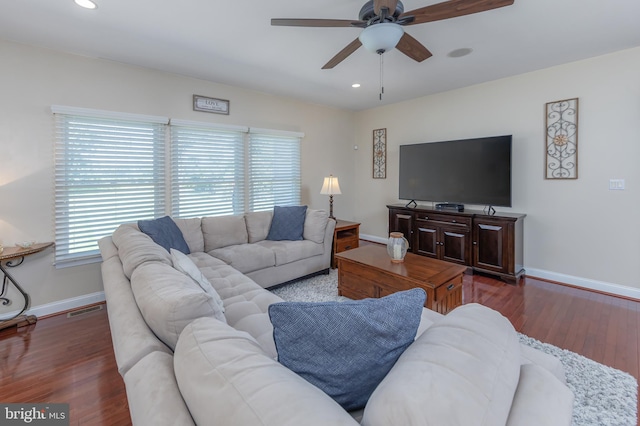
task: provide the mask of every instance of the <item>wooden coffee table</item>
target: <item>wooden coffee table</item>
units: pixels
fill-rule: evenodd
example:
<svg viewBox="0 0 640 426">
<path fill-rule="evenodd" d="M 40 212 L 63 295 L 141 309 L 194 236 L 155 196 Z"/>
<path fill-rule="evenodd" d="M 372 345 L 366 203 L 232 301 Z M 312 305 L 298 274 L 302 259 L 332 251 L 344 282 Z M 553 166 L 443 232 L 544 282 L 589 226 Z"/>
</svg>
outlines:
<svg viewBox="0 0 640 426">
<path fill-rule="evenodd" d="M 462 283 L 463 275 L 467 268 L 463 266 L 414 254 L 408 252 L 403 263 L 392 263 L 385 246 L 379 245 L 366 245 L 336 255 L 338 270 L 338 294 L 353 299 L 378 298 L 400 291 L 418 287 L 424 289 L 427 295 L 425 307 L 443 314 L 462 304 Z"/>
</svg>

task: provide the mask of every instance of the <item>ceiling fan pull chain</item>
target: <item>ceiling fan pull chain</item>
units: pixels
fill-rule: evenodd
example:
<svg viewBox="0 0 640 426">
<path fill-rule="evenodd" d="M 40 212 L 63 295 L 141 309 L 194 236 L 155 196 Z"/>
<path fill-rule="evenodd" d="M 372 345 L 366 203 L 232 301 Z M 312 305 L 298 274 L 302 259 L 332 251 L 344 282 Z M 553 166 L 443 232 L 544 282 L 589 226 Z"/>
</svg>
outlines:
<svg viewBox="0 0 640 426">
<path fill-rule="evenodd" d="M 383 77 L 383 57 L 384 51 L 380 51 L 382 52 L 379 52 L 380 62 L 380 87 L 379 100 L 382 100 L 382 95 L 384 94 Z"/>
</svg>

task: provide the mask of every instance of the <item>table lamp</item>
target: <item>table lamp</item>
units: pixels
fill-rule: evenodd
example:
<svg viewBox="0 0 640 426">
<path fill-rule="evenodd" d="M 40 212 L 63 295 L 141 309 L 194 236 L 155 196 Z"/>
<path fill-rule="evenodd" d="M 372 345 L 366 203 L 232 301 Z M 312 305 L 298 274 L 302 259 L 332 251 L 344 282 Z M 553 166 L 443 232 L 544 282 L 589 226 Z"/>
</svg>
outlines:
<svg viewBox="0 0 640 426">
<path fill-rule="evenodd" d="M 333 212 L 333 195 L 337 195 L 341 194 L 340 186 L 339 185 L 338 178 L 331 175 L 329 177 L 325 177 L 322 188 L 320 193 L 323 195 L 329 195 L 330 207 L 329 218 L 334 219 Z"/>
</svg>

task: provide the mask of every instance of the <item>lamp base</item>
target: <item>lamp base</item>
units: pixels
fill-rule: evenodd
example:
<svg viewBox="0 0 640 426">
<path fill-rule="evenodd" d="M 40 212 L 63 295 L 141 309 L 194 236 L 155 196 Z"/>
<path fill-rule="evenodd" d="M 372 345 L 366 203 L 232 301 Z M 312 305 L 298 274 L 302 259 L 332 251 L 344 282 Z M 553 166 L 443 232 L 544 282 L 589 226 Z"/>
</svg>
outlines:
<svg viewBox="0 0 640 426">
<path fill-rule="evenodd" d="M 330 195 L 329 197 L 330 205 L 329 218 L 335 220 L 335 217 L 333 215 L 333 195 Z"/>
</svg>

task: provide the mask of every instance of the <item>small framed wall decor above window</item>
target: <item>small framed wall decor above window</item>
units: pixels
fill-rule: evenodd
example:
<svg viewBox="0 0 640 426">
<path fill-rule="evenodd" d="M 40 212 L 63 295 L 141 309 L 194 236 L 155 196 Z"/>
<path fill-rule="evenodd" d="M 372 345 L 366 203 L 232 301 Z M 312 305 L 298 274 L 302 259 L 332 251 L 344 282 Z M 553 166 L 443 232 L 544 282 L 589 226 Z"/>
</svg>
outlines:
<svg viewBox="0 0 640 426">
<path fill-rule="evenodd" d="M 545 146 L 545 179 L 577 179 L 578 175 L 578 98 L 574 98 L 546 103 L 545 112 L 546 121 L 545 128 L 546 137 Z"/>
<path fill-rule="evenodd" d="M 386 143 L 386 128 L 373 130 L 373 179 L 386 179 L 386 156 L 387 152 Z"/>
<path fill-rule="evenodd" d="M 194 111 L 207 112 L 212 113 L 229 115 L 230 111 L 230 102 L 229 100 L 213 98 L 197 95 L 193 95 L 193 107 Z"/>
</svg>

